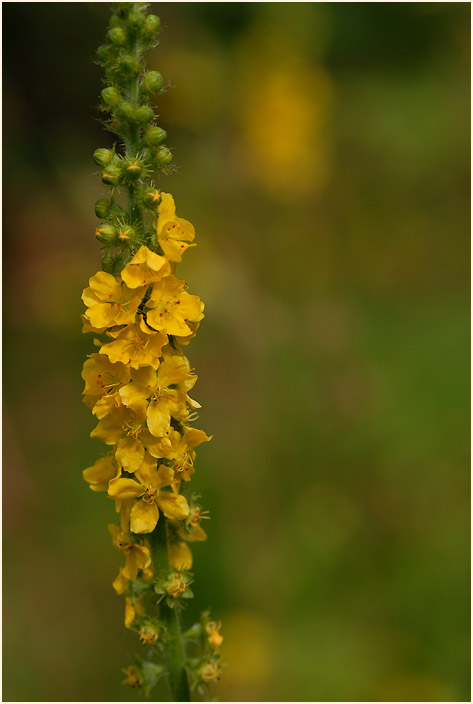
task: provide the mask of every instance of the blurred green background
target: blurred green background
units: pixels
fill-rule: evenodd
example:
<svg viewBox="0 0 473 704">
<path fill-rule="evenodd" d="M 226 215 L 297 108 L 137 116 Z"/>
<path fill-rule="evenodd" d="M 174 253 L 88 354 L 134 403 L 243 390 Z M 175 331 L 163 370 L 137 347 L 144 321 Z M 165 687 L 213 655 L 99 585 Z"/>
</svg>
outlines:
<svg viewBox="0 0 473 704">
<path fill-rule="evenodd" d="M 153 3 L 165 29 L 148 62 L 174 86 L 156 104 L 180 170 L 158 184 L 175 195 L 179 215 L 195 223 L 199 246 L 189 251 L 179 273 L 206 302 L 206 318 L 188 352 L 200 378 L 194 395 L 203 405 L 199 425 L 215 438 L 199 450 L 195 483 L 212 515 L 207 543 L 195 545 L 196 596 L 186 614 L 187 622 L 208 605 L 223 623 L 225 675 L 212 694 L 225 701 L 469 700 L 469 125 L 470 5 L 464 3 Z M 4 3 L 4 701 L 139 701 L 140 695 L 121 686 L 120 667 L 128 665 L 137 643 L 123 625 L 123 601 L 110 587 L 122 558 L 112 546 L 106 524 L 114 519 L 112 501 L 91 492 L 80 474 L 104 447 L 87 437 L 95 422 L 81 401 L 83 360 L 93 349 L 92 336 L 81 335 L 81 290 L 100 265 L 93 202 L 104 194 L 90 153 L 112 143 L 96 109 L 102 74 L 92 59 L 108 24 L 108 3 L 39 3 Z"/>
</svg>

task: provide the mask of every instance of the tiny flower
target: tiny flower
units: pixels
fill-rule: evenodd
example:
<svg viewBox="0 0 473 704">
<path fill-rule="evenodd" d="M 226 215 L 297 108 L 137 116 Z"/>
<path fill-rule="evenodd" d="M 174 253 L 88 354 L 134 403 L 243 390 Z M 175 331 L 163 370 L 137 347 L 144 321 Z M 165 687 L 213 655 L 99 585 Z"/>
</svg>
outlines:
<svg viewBox="0 0 473 704">
<path fill-rule="evenodd" d="M 122 362 L 112 363 L 106 355 L 94 353 L 88 357 L 83 366 L 82 377 L 85 381 L 85 387 L 83 392 L 84 398 L 84 402 L 92 409 L 94 414 L 100 419 L 110 413 L 113 408 L 121 405 L 121 397 L 115 398 L 119 388 L 130 381 L 130 371 Z"/>
<path fill-rule="evenodd" d="M 187 517 L 190 509 L 184 496 L 167 491 L 163 491 L 163 487 L 171 485 L 174 479 L 174 471 L 162 464 L 157 470 L 152 458 L 148 456 L 140 467 L 135 473 L 136 480 L 129 478 L 118 478 L 110 482 L 108 494 L 113 498 L 123 499 L 138 498 L 131 511 L 130 518 L 130 528 L 133 533 L 139 534 L 152 532 L 157 524 L 161 510 L 168 519 L 181 520 Z"/>
<path fill-rule="evenodd" d="M 137 311 L 145 292 L 145 288 L 130 289 L 123 283 L 112 275 L 101 271 L 89 279 L 89 287 L 84 290 L 82 298 L 88 309 L 84 315 L 91 327 L 98 331 L 106 327 L 111 327 L 115 325 L 126 325 L 134 322 Z"/>
<path fill-rule="evenodd" d="M 199 322 L 204 316 L 204 305 L 198 296 L 188 294 L 185 290 L 186 286 L 185 282 L 177 279 L 174 275 L 170 275 L 153 285 L 150 297 L 146 304 L 147 312 L 147 322 L 153 328 L 166 334 L 184 336 L 191 335 L 193 331 L 188 322 Z"/>
<path fill-rule="evenodd" d="M 100 353 L 108 356 L 112 363 L 120 362 L 126 365 L 130 365 L 134 370 L 144 366 L 150 366 L 156 369 L 160 363 L 159 357 L 163 346 L 167 343 L 167 336 L 148 327 L 140 315 L 138 324 L 130 324 L 120 330 L 113 342 L 105 344 L 100 348 Z"/>
<path fill-rule="evenodd" d="M 217 650 L 223 642 L 223 636 L 219 632 L 222 623 L 213 621 L 209 621 L 206 625 L 206 630 L 208 635 L 207 639 L 209 644 L 213 650 Z"/>
<path fill-rule="evenodd" d="M 195 230 L 192 224 L 185 219 L 179 218 L 175 215 L 175 204 L 172 195 L 167 193 L 161 193 L 161 202 L 158 209 L 159 215 L 157 223 L 157 239 L 166 257 L 171 261 L 176 262 L 181 262 L 183 253 L 190 247 L 194 246 L 193 241 L 195 237 Z"/>
<path fill-rule="evenodd" d="M 135 543 L 123 532 L 115 524 L 110 524 L 109 529 L 112 535 L 114 547 L 125 553 L 126 559 L 125 567 L 121 570 L 124 577 L 132 581 L 136 580 L 139 570 L 145 570 L 151 563 L 151 555 L 149 549 L 145 546 Z"/>
<path fill-rule="evenodd" d="M 93 491 L 106 491 L 111 480 L 120 475 L 120 469 L 116 461 L 112 455 L 107 455 L 98 459 L 93 466 L 83 470 L 83 479 L 89 483 L 90 487 Z"/>
<path fill-rule="evenodd" d="M 140 688 L 142 685 L 142 677 L 137 667 L 133 665 L 126 668 L 123 668 L 122 671 L 127 677 L 122 681 L 122 684 L 126 684 L 134 688 Z"/>
<path fill-rule="evenodd" d="M 208 660 L 203 663 L 199 669 L 199 674 L 201 679 L 204 683 L 208 683 L 217 681 L 221 678 L 222 670 L 221 665 L 217 662 L 215 662 Z"/>
<path fill-rule="evenodd" d="M 146 413 L 148 428 L 155 437 L 162 437 L 167 433 L 170 427 L 171 417 L 184 422 L 189 416 L 187 401 L 192 407 L 199 406 L 187 396 L 186 391 L 192 387 L 197 379 L 196 375 L 191 374 L 189 362 L 185 357 L 176 355 L 165 358 L 159 367 L 157 371 L 150 367 L 141 368 L 132 374 L 132 381 L 121 388 L 119 393 L 123 404 L 135 411 Z"/>
<path fill-rule="evenodd" d="M 159 635 L 159 631 L 153 624 L 149 623 L 149 624 L 144 625 L 138 630 L 138 635 L 143 644 L 148 645 L 152 645 L 157 642 Z"/>
<path fill-rule="evenodd" d="M 143 245 L 126 266 L 121 273 L 122 279 L 131 290 L 143 286 L 147 286 L 160 280 L 171 272 L 169 264 L 165 258 L 153 252 Z"/>
</svg>

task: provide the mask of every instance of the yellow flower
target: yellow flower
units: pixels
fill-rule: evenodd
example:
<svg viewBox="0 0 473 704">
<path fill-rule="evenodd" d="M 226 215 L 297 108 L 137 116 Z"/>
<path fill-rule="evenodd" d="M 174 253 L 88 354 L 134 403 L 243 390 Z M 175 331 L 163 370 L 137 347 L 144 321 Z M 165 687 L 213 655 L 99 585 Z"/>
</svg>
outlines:
<svg viewBox="0 0 473 704">
<path fill-rule="evenodd" d="M 191 569 L 193 561 L 192 552 L 186 543 L 182 541 L 175 542 L 171 542 L 168 547 L 169 560 L 171 567 L 179 571 L 186 571 Z"/>
<path fill-rule="evenodd" d="M 120 468 L 112 455 L 107 455 L 98 459 L 93 466 L 83 470 L 83 479 L 89 483 L 90 487 L 93 491 L 106 491 L 111 480 L 120 475 Z"/>
<path fill-rule="evenodd" d="M 196 382 L 198 376 L 191 374 L 189 362 L 185 357 L 174 355 L 164 359 L 157 371 L 150 367 L 141 368 L 132 374 L 132 381 L 121 388 L 119 392 L 123 404 L 129 408 L 139 413 L 146 413 L 148 428 L 155 437 L 162 437 L 167 433 L 170 427 L 171 416 L 177 420 L 184 421 L 189 417 L 187 401 L 192 408 L 201 407 L 197 403 L 189 398 L 186 393 Z M 170 388 L 172 385 L 179 388 Z"/>
<path fill-rule="evenodd" d="M 99 438 L 108 445 L 116 445 L 115 458 L 119 465 L 128 472 L 135 472 L 141 465 L 145 456 L 146 448 L 154 458 L 162 456 L 162 443 L 149 432 L 146 423 L 146 416 L 137 414 L 124 406 L 120 406 L 108 416 L 100 420 L 95 429 L 91 432 L 90 436 Z"/>
<path fill-rule="evenodd" d="M 194 333 L 188 322 L 199 322 L 204 316 L 204 305 L 198 296 L 190 295 L 185 291 L 186 283 L 177 279 L 174 275 L 170 275 L 153 285 L 151 295 L 146 304 L 148 324 L 155 329 L 170 335 L 188 336 Z"/>
<path fill-rule="evenodd" d="M 149 549 L 145 546 L 140 545 L 131 541 L 129 537 L 114 524 L 108 526 L 112 535 L 113 543 L 116 548 L 125 553 L 126 559 L 125 567 L 122 570 L 122 576 L 135 582 L 139 570 L 145 570 L 151 563 L 151 555 Z"/>
<path fill-rule="evenodd" d="M 219 648 L 223 641 L 223 636 L 218 632 L 221 627 L 221 623 L 219 622 L 209 621 L 206 625 L 206 630 L 208 635 L 207 639 L 211 647 L 211 648 L 215 650 Z"/>
<path fill-rule="evenodd" d="M 184 426 L 184 431 L 183 435 L 171 428 L 167 436 L 163 439 L 161 448 L 162 456 L 173 461 L 174 468 L 176 472 L 176 482 L 182 479 L 189 481 L 191 476 L 194 472 L 193 464 L 195 457 L 194 448 L 203 442 L 207 442 L 211 440 L 213 436 L 207 436 L 205 432 L 188 426 Z"/>
<path fill-rule="evenodd" d="M 166 258 L 154 253 L 145 246 L 141 246 L 132 259 L 121 272 L 121 276 L 126 285 L 131 289 L 135 289 L 141 286 L 147 286 L 159 280 L 170 273 L 170 267 Z"/>
<path fill-rule="evenodd" d="M 158 640 L 159 634 L 158 630 L 151 624 L 147 624 L 142 626 L 138 632 L 138 635 L 142 643 L 146 645 L 150 645 L 154 644 Z"/>
<path fill-rule="evenodd" d="M 92 328 L 98 332 L 115 325 L 126 325 L 134 322 L 138 308 L 147 287 L 131 289 L 109 273 L 101 271 L 89 279 L 89 287 L 83 291 L 82 299 L 88 309 L 84 315 Z"/>
<path fill-rule="evenodd" d="M 190 247 L 196 245 L 192 243 L 195 237 L 195 231 L 193 225 L 185 219 L 179 218 L 175 215 L 175 205 L 174 200 L 171 194 L 161 193 L 161 202 L 158 208 L 159 215 L 157 223 L 157 233 L 158 241 L 166 257 L 173 262 L 180 262 L 182 258 L 182 254 Z"/>
<path fill-rule="evenodd" d="M 114 341 L 103 345 L 100 349 L 100 353 L 108 356 L 112 363 L 121 362 L 135 369 L 145 366 L 151 366 L 155 369 L 159 366 L 161 350 L 168 340 L 166 336 L 149 328 L 140 315 L 139 324 L 131 324 L 119 331 Z"/>
<path fill-rule="evenodd" d="M 163 487 L 168 486 L 174 481 L 174 471 L 162 464 L 157 470 L 155 462 L 148 455 L 140 468 L 134 473 L 138 481 L 130 478 L 117 478 L 110 483 L 108 492 L 110 497 L 119 499 L 138 498 L 131 511 L 130 518 L 130 528 L 133 533 L 149 533 L 153 531 L 159 518 L 159 509 L 161 509 L 165 516 L 173 520 L 183 520 L 189 513 L 189 507 L 184 496 L 167 491 L 162 491 Z"/>
<path fill-rule="evenodd" d="M 214 663 L 210 660 L 202 665 L 199 670 L 199 673 L 202 680 L 207 683 L 219 680 L 222 674 L 222 669 L 219 663 Z"/>
<path fill-rule="evenodd" d="M 94 413 L 99 419 L 105 416 L 115 407 L 121 404 L 121 400 L 120 396 L 116 397 L 119 387 L 130 382 L 130 371 L 128 367 L 121 363 L 111 363 L 107 356 L 102 354 L 92 353 L 83 365 L 82 377 L 85 381 L 85 387 L 83 393 L 84 397 L 84 401 L 88 407 L 92 408 Z"/>
</svg>

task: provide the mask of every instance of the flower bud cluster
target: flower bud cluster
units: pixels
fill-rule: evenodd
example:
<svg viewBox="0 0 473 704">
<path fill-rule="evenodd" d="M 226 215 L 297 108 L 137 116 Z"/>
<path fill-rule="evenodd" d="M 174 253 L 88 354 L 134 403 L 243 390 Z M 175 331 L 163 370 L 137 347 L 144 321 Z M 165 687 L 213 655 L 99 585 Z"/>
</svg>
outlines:
<svg viewBox="0 0 473 704">
<path fill-rule="evenodd" d="M 219 681 L 222 671 L 221 655 L 219 651 L 223 638 L 220 632 L 221 624 L 210 619 L 210 611 L 206 611 L 201 614 L 201 620 L 189 629 L 185 635 L 188 641 L 199 645 L 200 656 L 188 659 L 187 666 L 191 682 L 191 687 L 201 694 L 203 694 L 205 685 L 210 683 Z"/>
</svg>

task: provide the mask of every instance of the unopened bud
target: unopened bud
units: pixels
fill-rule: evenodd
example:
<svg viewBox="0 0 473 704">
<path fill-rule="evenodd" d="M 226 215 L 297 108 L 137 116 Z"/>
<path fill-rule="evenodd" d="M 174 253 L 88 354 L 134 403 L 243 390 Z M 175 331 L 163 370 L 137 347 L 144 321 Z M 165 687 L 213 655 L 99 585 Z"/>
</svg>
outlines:
<svg viewBox="0 0 473 704">
<path fill-rule="evenodd" d="M 158 206 L 161 200 L 161 196 L 159 191 L 154 189 L 148 189 L 143 195 L 143 201 L 147 207 L 154 208 Z"/>
<path fill-rule="evenodd" d="M 103 171 L 101 176 L 102 180 L 105 184 L 112 185 L 117 185 L 119 181 L 121 175 L 121 171 L 119 167 L 113 164 L 109 164 Z"/>
<path fill-rule="evenodd" d="M 134 229 L 130 226 L 126 225 L 126 226 L 121 227 L 118 233 L 118 240 L 124 244 L 129 243 L 133 243 L 136 239 L 136 233 Z"/>
<path fill-rule="evenodd" d="M 135 181 L 140 177 L 143 172 L 143 164 L 137 159 L 129 159 L 124 162 L 123 176 L 129 181 Z"/>
<path fill-rule="evenodd" d="M 133 12 L 128 15 L 127 23 L 129 27 L 134 31 L 140 30 L 143 26 L 145 22 L 145 16 L 138 12 Z"/>
<path fill-rule="evenodd" d="M 152 108 L 148 106 L 141 106 L 135 111 L 134 118 L 137 123 L 143 125 L 148 123 L 152 121 L 154 117 L 154 112 Z"/>
<path fill-rule="evenodd" d="M 155 126 L 148 129 L 145 134 L 145 139 L 148 144 L 152 146 L 158 146 L 162 144 L 166 140 L 167 136 L 166 131 L 159 127 Z"/>
<path fill-rule="evenodd" d="M 109 86 L 101 90 L 101 97 L 104 104 L 108 107 L 112 107 L 118 104 L 122 98 L 120 93 L 115 87 Z"/>
<path fill-rule="evenodd" d="M 140 66 L 138 61 L 134 57 L 129 55 L 126 55 L 120 58 L 118 67 L 121 72 L 127 77 L 133 77 L 137 76 L 140 72 Z"/>
<path fill-rule="evenodd" d="M 103 65 L 107 64 L 114 56 L 114 50 L 110 46 L 106 45 L 102 45 L 98 47 L 96 54 L 98 61 Z"/>
<path fill-rule="evenodd" d="M 153 35 L 160 30 L 161 24 L 159 17 L 152 15 L 148 15 L 145 20 L 143 27 L 143 32 L 149 35 Z"/>
<path fill-rule="evenodd" d="M 126 44 L 126 35 L 124 31 L 121 27 L 112 27 L 107 34 L 107 38 L 110 43 L 116 46 L 122 46 Z"/>
<path fill-rule="evenodd" d="M 111 207 L 111 202 L 106 199 L 99 199 L 95 204 L 95 213 L 97 217 L 102 219 L 106 218 L 109 214 Z"/>
<path fill-rule="evenodd" d="M 104 244 L 110 245 L 115 240 L 116 234 L 116 230 L 114 226 L 110 224 L 104 224 L 96 229 L 95 235 L 98 240 Z"/>
<path fill-rule="evenodd" d="M 96 164 L 103 167 L 107 166 L 111 162 L 113 157 L 113 153 L 110 149 L 104 148 L 98 148 L 93 154 L 93 158 Z"/>
<path fill-rule="evenodd" d="M 152 94 L 159 93 L 162 89 L 164 85 L 164 79 L 161 73 L 157 71 L 149 71 L 143 76 L 142 86 L 142 90 L 148 94 Z"/>
<path fill-rule="evenodd" d="M 161 146 L 156 152 L 156 160 L 157 164 L 161 167 L 166 166 L 170 164 L 173 158 L 171 151 L 167 147 Z"/>
<path fill-rule="evenodd" d="M 130 103 L 124 102 L 117 106 L 116 113 L 118 118 L 128 120 L 132 120 L 134 115 L 134 108 Z"/>
</svg>

